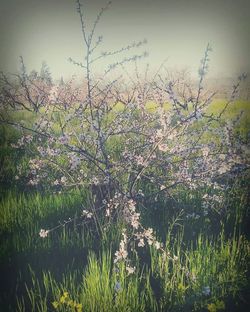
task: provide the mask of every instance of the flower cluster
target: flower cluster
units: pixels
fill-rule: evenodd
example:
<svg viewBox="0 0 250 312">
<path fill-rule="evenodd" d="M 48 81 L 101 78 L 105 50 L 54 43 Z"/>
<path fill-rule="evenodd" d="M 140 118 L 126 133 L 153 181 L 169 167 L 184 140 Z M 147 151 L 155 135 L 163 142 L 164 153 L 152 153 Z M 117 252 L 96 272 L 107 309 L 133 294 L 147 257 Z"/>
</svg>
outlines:
<svg viewBox="0 0 250 312">
<path fill-rule="evenodd" d="M 138 229 L 139 227 L 139 225 L 140 213 L 136 212 L 136 204 L 134 200 L 130 199 L 125 203 L 123 212 L 124 214 L 124 218 L 127 223 L 131 225 L 134 229 Z"/>
<path fill-rule="evenodd" d="M 47 237 L 49 232 L 51 232 L 49 230 L 41 229 L 39 233 L 39 235 L 42 239 L 43 238 Z"/>
<path fill-rule="evenodd" d="M 85 218 L 91 219 L 93 217 L 93 213 L 89 211 L 85 210 L 82 211 L 82 216 L 86 217 L 85 216 L 87 217 Z"/>
<path fill-rule="evenodd" d="M 26 144 L 30 144 L 32 142 L 33 138 L 33 136 L 31 135 L 25 135 L 23 136 L 19 139 L 18 140 L 16 144 L 12 143 L 11 146 L 14 148 L 18 148 L 25 147 Z"/>
<path fill-rule="evenodd" d="M 114 263 L 116 263 L 123 260 L 127 260 L 126 259 L 128 255 L 127 248 L 127 236 L 125 230 L 122 234 L 122 238 L 120 242 L 119 249 L 119 250 L 115 252 L 115 256 Z"/>
<path fill-rule="evenodd" d="M 81 312 L 83 311 L 83 306 L 81 303 L 77 303 L 77 302 L 71 299 L 70 298 L 69 293 L 66 291 L 64 291 L 62 295 L 58 301 L 54 301 L 52 302 L 52 306 L 57 310 L 62 308 L 63 307 L 68 307 L 65 309 L 68 309 L 72 311 Z"/>
</svg>

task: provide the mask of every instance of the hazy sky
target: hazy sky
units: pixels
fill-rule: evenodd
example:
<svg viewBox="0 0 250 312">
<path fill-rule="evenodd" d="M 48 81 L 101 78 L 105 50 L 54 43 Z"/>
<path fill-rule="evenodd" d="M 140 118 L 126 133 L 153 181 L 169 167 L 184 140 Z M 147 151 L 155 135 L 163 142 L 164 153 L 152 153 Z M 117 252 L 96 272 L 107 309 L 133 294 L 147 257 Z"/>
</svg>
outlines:
<svg viewBox="0 0 250 312">
<path fill-rule="evenodd" d="M 100 51 L 115 50 L 132 42 L 146 38 L 149 44 L 136 52 L 148 51 L 149 55 L 143 62 L 149 63 L 152 68 L 157 68 L 163 60 L 167 58 L 166 66 L 179 68 L 188 67 L 191 71 L 196 72 L 208 41 L 212 44 L 213 51 L 211 55 L 210 76 L 229 76 L 236 75 L 243 71 L 250 72 L 250 0 L 113 0 L 111 7 L 105 13 L 97 28 L 97 34 L 104 35 L 104 41 Z M 33 69 L 39 69 L 43 59 L 47 62 L 54 77 L 67 76 L 79 70 L 67 61 L 68 56 L 83 62 L 84 52 L 81 34 L 79 17 L 76 11 L 76 5 L 74 0 L 0 0 L 0 69 L 10 72 L 15 72 L 18 68 L 18 56 L 22 55 L 29 70 Z M 87 21 L 92 22 L 101 7 L 105 5 L 106 1 L 100 0 L 83 0 Z M 99 62 L 96 68 L 97 72 L 103 70 L 103 63 Z"/>
</svg>

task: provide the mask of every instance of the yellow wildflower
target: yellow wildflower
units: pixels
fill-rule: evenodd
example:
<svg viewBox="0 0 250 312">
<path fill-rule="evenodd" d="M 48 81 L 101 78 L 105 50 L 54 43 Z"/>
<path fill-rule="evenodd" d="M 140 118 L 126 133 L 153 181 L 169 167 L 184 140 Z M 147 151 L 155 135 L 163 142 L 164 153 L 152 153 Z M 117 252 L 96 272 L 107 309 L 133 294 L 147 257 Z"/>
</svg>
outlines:
<svg viewBox="0 0 250 312">
<path fill-rule="evenodd" d="M 61 304 L 65 303 L 66 300 L 64 299 L 66 299 L 63 295 L 60 299 L 60 303 L 63 303 Z"/>
<path fill-rule="evenodd" d="M 63 295 L 66 299 L 69 295 L 69 294 L 66 290 L 63 294 Z"/>
<path fill-rule="evenodd" d="M 58 308 L 59 304 L 59 302 L 55 301 L 53 302 L 52 303 L 53 306 L 56 310 Z"/>
<path fill-rule="evenodd" d="M 81 312 L 82 310 L 82 304 L 77 304 L 76 306 L 77 312 Z"/>
</svg>

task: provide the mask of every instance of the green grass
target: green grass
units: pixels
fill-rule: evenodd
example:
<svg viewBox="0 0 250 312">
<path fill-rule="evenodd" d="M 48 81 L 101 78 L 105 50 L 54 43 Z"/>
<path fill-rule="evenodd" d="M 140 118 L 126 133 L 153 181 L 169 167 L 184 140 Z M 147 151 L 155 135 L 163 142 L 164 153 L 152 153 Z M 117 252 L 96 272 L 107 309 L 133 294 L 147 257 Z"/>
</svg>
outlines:
<svg viewBox="0 0 250 312">
<path fill-rule="evenodd" d="M 50 250 L 54 248 L 68 248 L 72 247 L 83 246 L 85 239 L 80 231 L 78 231 L 76 225 L 74 231 L 74 221 L 71 225 L 53 233 L 45 240 L 40 239 L 38 234 L 41 228 L 47 229 L 57 226 L 59 221 L 63 223 L 63 221 L 69 218 L 80 216 L 81 210 L 82 197 L 77 192 L 61 195 L 56 194 L 47 196 L 37 193 L 29 195 L 20 194 L 18 195 L 14 192 L 9 192 L 0 203 L 0 236 L 5 239 L 5 243 L 1 245 L 0 261 L 14 253 L 31 253 L 43 250 Z"/>
<path fill-rule="evenodd" d="M 129 277 L 125 273 L 125 266 L 120 267 L 119 273 L 113 270 L 111 253 L 108 251 L 102 253 L 98 258 L 94 253 L 90 253 L 86 268 L 83 270 L 68 271 L 62 277 L 61 282 L 56 281 L 52 274 L 47 272 L 42 272 L 42 278 L 39 282 L 34 273 L 31 269 L 31 274 L 32 278 L 31 287 L 26 289 L 28 296 L 28 301 L 25 306 L 25 299 L 19 298 L 19 306 L 17 311 L 24 311 L 28 308 L 31 311 L 48 311 L 52 310 L 65 311 L 71 311 L 70 306 L 72 304 L 71 300 L 83 306 L 83 311 L 125 311 L 145 311 L 146 307 L 151 297 L 150 308 L 156 309 L 156 303 L 153 297 L 152 291 L 148 282 L 143 280 L 142 276 L 137 273 Z M 119 287 L 116 291 L 117 283 L 119 283 Z M 52 309 L 53 305 L 58 308 Z M 66 296 L 62 295 L 67 292 Z"/>
<path fill-rule="evenodd" d="M 249 244 L 243 237 L 233 238 L 227 241 L 221 232 L 220 237 L 207 237 L 203 234 L 199 235 L 196 241 L 193 241 L 190 248 L 185 248 L 182 242 L 183 237 L 180 233 L 172 247 L 178 257 L 175 261 L 167 259 L 155 252 L 155 250 L 151 249 L 151 269 L 155 277 L 162 286 L 162 298 L 161 305 L 163 309 L 167 306 L 170 308 L 172 306 L 177 308 L 182 307 L 183 311 L 195 310 L 199 311 L 208 304 L 219 299 L 227 301 L 228 298 L 238 300 L 237 295 L 247 284 L 246 271 L 248 267 L 249 257 Z M 209 287 L 210 291 L 210 295 L 206 297 L 203 293 L 204 287 Z"/>
<path fill-rule="evenodd" d="M 234 231 L 232 236 L 224 235 L 224 225 L 213 235 L 209 234 L 202 220 L 198 220 L 196 225 L 192 224 L 193 228 L 197 227 L 197 235 L 191 241 L 185 232 L 188 223 L 182 214 L 171 222 L 168 213 L 162 223 L 158 223 L 157 217 L 143 215 L 144 221 L 150 226 L 155 222 L 161 228 L 159 232 L 166 237 L 164 241 L 164 250 L 171 253 L 171 258 L 165 257 L 163 253 L 151 248 L 144 250 L 137 249 L 137 256 L 132 258 L 136 270 L 135 274 L 127 276 L 124 265 L 119 265 L 119 271 L 114 270 L 113 255 L 118 245 L 120 231 L 116 229 L 101 242 L 88 235 L 89 229 L 74 230 L 74 227 L 64 227 L 51 234 L 45 239 L 41 239 L 38 235 L 40 228 L 46 228 L 50 225 L 55 225 L 59 218 L 66 218 L 76 212 L 83 200 L 79 192 L 61 195 L 21 194 L 10 192 L 0 203 L 0 236 L 6 240 L 1 247 L 1 262 L 6 275 L 12 274 L 7 263 L 12 266 L 17 261 L 12 289 L 8 289 L 12 302 L 7 304 L 3 295 L 1 304 L 5 307 L 5 311 L 12 311 L 14 306 L 17 311 L 77 311 L 76 307 L 83 307 L 83 311 L 207 311 L 208 304 L 213 304 L 219 300 L 228 308 L 232 302 L 237 312 L 237 305 L 242 304 L 241 297 L 248 287 L 247 274 L 249 262 L 249 243 L 243 235 L 239 234 L 239 229 Z M 179 202 L 181 209 L 186 205 L 199 205 L 198 194 L 193 197 L 183 192 Z M 243 220 L 242 212 L 245 208 L 245 199 L 238 203 L 238 212 L 232 221 L 238 226 Z M 236 207 L 237 188 L 226 196 L 233 196 L 231 199 Z M 210 296 L 203 295 L 204 287 L 210 287 Z M 121 289 L 117 292 L 114 287 L 118 281 Z M 162 203 L 161 209 L 167 208 L 166 204 Z M 63 298 L 63 292 L 68 292 L 67 296 Z M 173 261 L 172 255 L 178 257 Z M 53 307 L 52 302 L 57 308 Z"/>
<path fill-rule="evenodd" d="M 200 235 L 194 245 L 188 249 L 181 243 L 181 230 L 179 236 L 172 247 L 178 257 L 175 261 L 150 248 L 150 267 L 146 265 L 140 268 L 138 259 L 136 263 L 137 269 L 135 274 L 128 276 L 125 272 L 125 267 L 121 265 L 118 272 L 114 270 L 111 252 L 107 250 L 97 255 L 93 253 L 89 253 L 86 269 L 70 270 L 63 274 L 59 281 L 49 272 L 44 271 L 40 279 L 36 276 L 35 272 L 31 271 L 32 281 L 30 287 L 26 287 L 28 301 L 18 297 L 19 307 L 17 311 L 62 311 L 70 311 L 71 300 L 82 305 L 84 311 L 181 311 L 200 311 L 217 300 L 222 300 L 228 308 L 228 299 L 233 300 L 236 306 L 239 300 L 237 296 L 247 284 L 246 273 L 248 262 L 249 243 L 242 237 L 227 240 L 222 236 L 209 239 Z M 210 295 L 203 294 L 205 287 L 209 287 Z M 115 290 L 117 282 L 120 286 L 119 290 Z M 69 294 L 63 299 L 64 291 Z M 52 310 L 52 303 L 58 308 Z"/>
</svg>

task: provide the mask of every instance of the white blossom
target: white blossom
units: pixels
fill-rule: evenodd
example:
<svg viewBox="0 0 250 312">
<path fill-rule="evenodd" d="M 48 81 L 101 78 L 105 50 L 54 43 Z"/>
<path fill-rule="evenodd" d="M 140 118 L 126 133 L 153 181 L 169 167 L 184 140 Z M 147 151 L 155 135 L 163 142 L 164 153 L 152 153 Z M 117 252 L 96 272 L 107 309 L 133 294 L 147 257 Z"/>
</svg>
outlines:
<svg viewBox="0 0 250 312">
<path fill-rule="evenodd" d="M 39 236 L 42 238 L 44 238 L 48 236 L 49 230 L 41 229 L 39 233 Z"/>
</svg>

